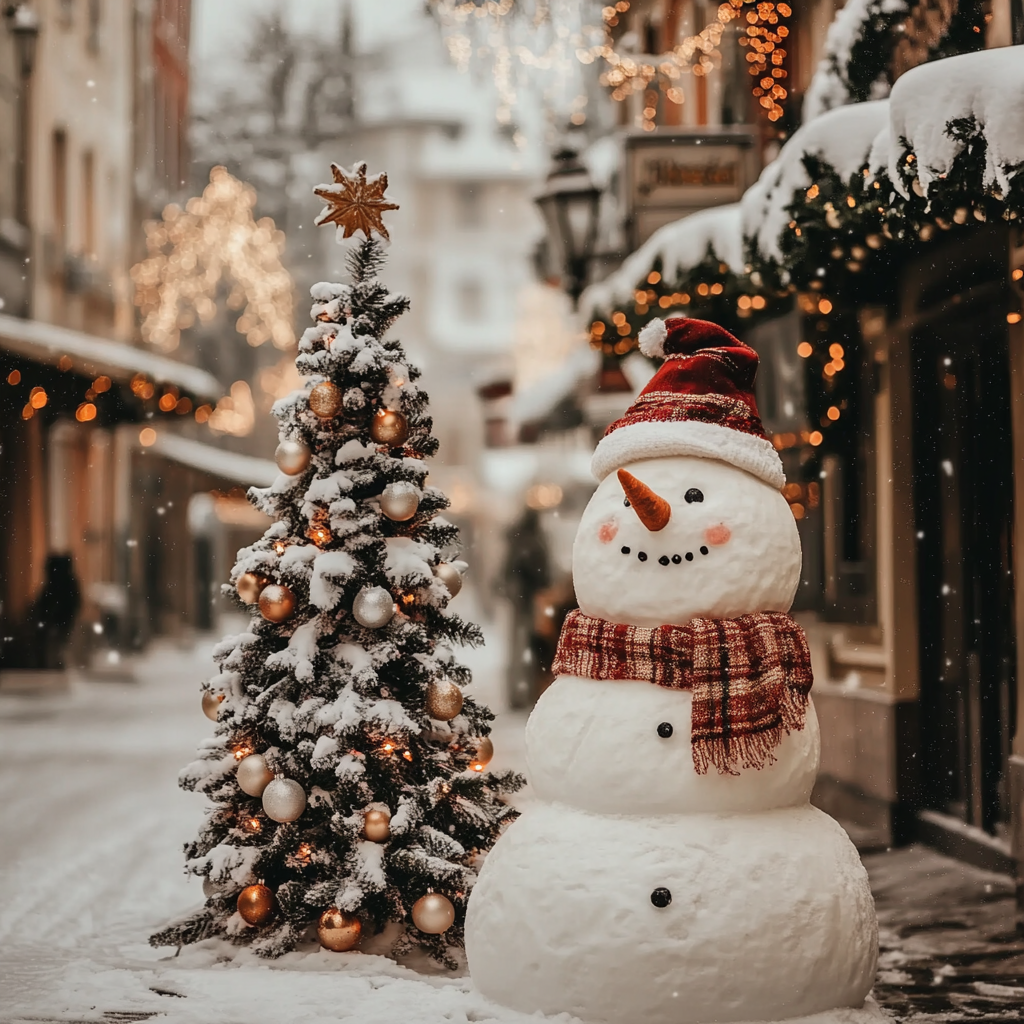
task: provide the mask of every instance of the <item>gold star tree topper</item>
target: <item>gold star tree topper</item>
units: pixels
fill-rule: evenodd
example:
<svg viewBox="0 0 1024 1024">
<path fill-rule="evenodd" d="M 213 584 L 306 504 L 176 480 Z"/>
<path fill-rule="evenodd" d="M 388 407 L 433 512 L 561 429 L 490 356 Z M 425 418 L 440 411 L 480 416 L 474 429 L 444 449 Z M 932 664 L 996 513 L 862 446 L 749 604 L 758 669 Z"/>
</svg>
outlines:
<svg viewBox="0 0 1024 1024">
<path fill-rule="evenodd" d="M 390 239 L 382 220 L 382 212 L 389 210 L 399 210 L 399 205 L 385 201 L 384 193 L 388 185 L 387 173 L 382 172 L 368 179 L 366 175 L 366 162 L 358 162 L 349 171 L 332 162 L 331 167 L 334 183 L 317 186 L 313 192 L 327 204 L 315 221 L 315 225 L 334 223 L 339 231 L 343 231 L 343 238 L 348 238 L 360 229 L 369 240 L 374 229 L 385 239 Z"/>
</svg>

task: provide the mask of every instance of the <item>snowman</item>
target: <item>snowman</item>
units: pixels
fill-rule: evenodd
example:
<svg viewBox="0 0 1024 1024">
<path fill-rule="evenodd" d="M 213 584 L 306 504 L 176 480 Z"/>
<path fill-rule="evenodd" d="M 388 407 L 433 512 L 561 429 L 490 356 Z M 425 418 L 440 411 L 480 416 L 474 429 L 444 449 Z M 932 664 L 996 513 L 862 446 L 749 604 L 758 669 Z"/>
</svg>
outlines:
<svg viewBox="0 0 1024 1024">
<path fill-rule="evenodd" d="M 573 576 L 579 607 L 565 622 L 554 667 L 557 678 L 536 704 L 526 730 L 527 762 L 535 799 L 490 852 L 468 904 L 466 946 L 471 975 L 482 994 L 522 1012 L 568 1013 L 590 1024 L 703 1024 L 757 1021 L 855 1024 L 886 1019 L 870 999 L 877 956 L 877 924 L 866 874 L 843 828 L 808 802 L 819 762 L 819 730 L 810 696 L 811 666 L 804 632 L 787 614 L 798 586 L 802 556 L 795 522 L 781 491 L 782 463 L 762 428 L 753 394 L 756 352 L 716 325 L 687 317 L 652 322 L 641 334 L 641 350 L 664 360 L 649 384 L 598 444 L 591 466 L 600 483 L 582 517 L 573 550 Z"/>
</svg>

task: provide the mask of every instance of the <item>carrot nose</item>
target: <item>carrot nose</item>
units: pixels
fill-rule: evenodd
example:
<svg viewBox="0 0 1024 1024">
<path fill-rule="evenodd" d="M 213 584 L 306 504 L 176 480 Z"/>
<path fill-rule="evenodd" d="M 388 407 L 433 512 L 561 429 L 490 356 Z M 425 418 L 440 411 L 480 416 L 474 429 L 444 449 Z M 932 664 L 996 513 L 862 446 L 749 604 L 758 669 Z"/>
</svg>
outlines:
<svg viewBox="0 0 1024 1024">
<path fill-rule="evenodd" d="M 671 517 L 671 507 L 668 501 L 658 495 L 649 487 L 626 470 L 620 468 L 616 475 L 634 511 L 647 529 L 652 532 L 660 531 L 667 525 Z"/>
</svg>

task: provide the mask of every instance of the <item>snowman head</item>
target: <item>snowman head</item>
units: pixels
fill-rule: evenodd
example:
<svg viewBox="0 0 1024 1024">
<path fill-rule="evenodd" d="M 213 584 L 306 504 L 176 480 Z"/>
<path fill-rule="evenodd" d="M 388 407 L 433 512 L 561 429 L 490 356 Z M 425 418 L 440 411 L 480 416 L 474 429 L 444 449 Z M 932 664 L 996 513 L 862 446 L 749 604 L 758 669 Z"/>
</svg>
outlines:
<svg viewBox="0 0 1024 1024">
<path fill-rule="evenodd" d="M 596 449 L 592 466 L 600 483 L 582 518 L 573 551 L 573 572 L 577 598 L 584 614 L 633 625 L 683 624 L 695 617 L 736 617 L 758 611 L 788 611 L 798 585 L 801 562 L 799 539 L 790 508 L 780 492 L 784 479 L 781 462 L 760 421 L 753 392 L 757 354 L 716 324 L 687 318 L 653 321 L 640 335 L 642 351 L 666 360 L 623 417 L 611 425 Z"/>
</svg>

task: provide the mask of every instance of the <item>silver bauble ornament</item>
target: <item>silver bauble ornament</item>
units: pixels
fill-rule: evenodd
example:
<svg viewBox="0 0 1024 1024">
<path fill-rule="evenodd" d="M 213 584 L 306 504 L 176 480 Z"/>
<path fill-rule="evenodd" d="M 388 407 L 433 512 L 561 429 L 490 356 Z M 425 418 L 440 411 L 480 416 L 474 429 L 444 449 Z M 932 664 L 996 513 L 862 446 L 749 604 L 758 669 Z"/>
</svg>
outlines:
<svg viewBox="0 0 1024 1024">
<path fill-rule="evenodd" d="M 367 628 L 375 629 L 383 627 L 390 621 L 394 613 L 394 600 L 390 592 L 381 587 L 364 587 L 357 595 L 353 604 L 353 615 L 358 623 Z"/>
<path fill-rule="evenodd" d="M 380 506 L 383 513 L 391 520 L 401 522 L 407 521 L 415 515 L 418 508 L 420 498 L 418 488 L 410 482 L 400 481 L 387 484 L 380 496 Z"/>
<path fill-rule="evenodd" d="M 293 440 L 283 440 L 277 447 L 275 454 L 275 460 L 280 470 L 287 475 L 297 475 L 303 472 L 309 466 L 311 458 L 311 452 L 308 446 L 301 441 Z"/>
<path fill-rule="evenodd" d="M 454 924 L 455 910 L 451 902 L 441 894 L 435 893 L 428 893 L 416 901 L 412 908 L 412 916 L 414 925 L 422 932 L 429 934 L 441 934 Z"/>
<path fill-rule="evenodd" d="M 462 575 L 458 568 L 452 563 L 441 562 L 434 567 L 434 575 L 443 582 L 453 599 L 462 589 L 463 582 Z"/>
<path fill-rule="evenodd" d="M 446 679 L 432 681 L 428 687 L 426 702 L 427 711 L 432 718 L 441 721 L 450 721 L 460 713 L 463 705 L 463 694 L 456 684 Z"/>
<path fill-rule="evenodd" d="M 243 792 L 252 797 L 261 797 L 274 776 L 262 754 L 254 753 L 242 759 L 236 768 L 236 780 Z"/>
<path fill-rule="evenodd" d="M 305 792 L 300 784 L 293 780 L 279 777 L 272 780 L 263 791 L 263 808 L 268 817 L 280 823 L 286 823 L 298 819 L 305 809 L 307 801 Z"/>
</svg>

